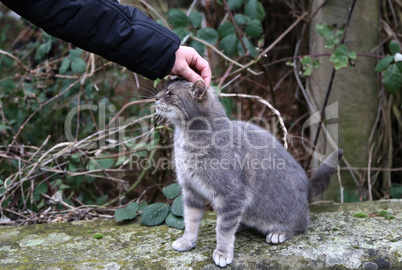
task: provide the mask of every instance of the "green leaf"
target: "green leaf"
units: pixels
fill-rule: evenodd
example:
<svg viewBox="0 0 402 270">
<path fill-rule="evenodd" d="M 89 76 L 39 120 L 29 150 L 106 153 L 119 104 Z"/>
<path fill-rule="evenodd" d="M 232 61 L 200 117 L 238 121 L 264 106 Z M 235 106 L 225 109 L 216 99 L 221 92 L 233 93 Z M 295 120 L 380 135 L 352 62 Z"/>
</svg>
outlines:
<svg viewBox="0 0 402 270">
<path fill-rule="evenodd" d="M 235 33 L 233 33 L 228 35 L 220 41 L 219 46 L 220 49 L 223 50 L 224 54 L 228 55 L 229 56 L 234 56 L 237 52 L 237 41 L 238 41 L 237 37 Z"/>
<path fill-rule="evenodd" d="M 8 129 L 12 129 L 10 127 L 6 125 L 0 124 L 0 132 Z"/>
<path fill-rule="evenodd" d="M 202 20 L 202 16 L 200 12 L 193 10 L 190 14 L 188 18 L 190 23 L 196 28 L 198 29 L 201 25 Z"/>
<path fill-rule="evenodd" d="M 334 30 L 334 29 L 327 24 L 325 23 L 321 24 L 318 24 L 316 27 L 316 31 L 319 35 L 323 36 L 325 40 L 325 45 L 323 45 L 327 48 L 334 48 L 340 42 L 340 38 L 341 38 L 343 34 L 343 30 L 342 29 L 338 29 L 335 33 Z"/>
<path fill-rule="evenodd" d="M 186 28 L 189 23 L 189 19 L 185 13 L 182 10 L 173 8 L 174 9 L 170 9 L 167 15 L 168 22 L 175 28 L 181 27 L 182 28 Z"/>
<path fill-rule="evenodd" d="M 130 220 L 134 219 L 137 215 L 137 210 L 138 212 L 139 207 L 137 203 L 134 202 L 130 204 L 125 208 L 116 209 L 114 216 L 115 217 L 115 221 L 117 222 L 125 220 Z"/>
<path fill-rule="evenodd" d="M 139 205 L 135 202 L 130 203 L 126 208 L 129 209 L 131 209 L 137 211 L 139 210 Z"/>
<path fill-rule="evenodd" d="M 388 55 L 381 59 L 376 66 L 376 70 L 377 72 L 381 72 L 387 69 L 388 66 L 393 62 L 394 58 L 392 55 Z"/>
<path fill-rule="evenodd" d="M 255 0 L 249 0 L 246 5 L 244 10 L 245 14 L 249 16 L 250 18 L 254 18 L 260 21 L 262 21 L 263 20 L 265 16 L 265 12 L 263 7 L 261 3 L 259 1 Z"/>
<path fill-rule="evenodd" d="M 72 60 L 79 58 L 80 58 L 83 52 L 83 50 L 79 48 L 74 48 L 76 49 L 71 49 L 69 52 L 69 58 Z"/>
<path fill-rule="evenodd" d="M 35 187 L 33 195 L 34 200 L 36 201 L 40 200 L 41 196 L 41 193 L 46 194 L 46 193 L 48 190 L 48 186 L 46 182 L 43 182 L 41 183 Z"/>
<path fill-rule="evenodd" d="M 309 56 L 305 56 L 301 59 L 301 63 L 304 70 L 303 75 L 304 76 L 310 76 L 312 72 L 313 68 L 312 63 L 312 58 Z"/>
<path fill-rule="evenodd" d="M 391 198 L 396 199 L 401 199 L 402 197 L 402 186 L 398 186 L 394 185 L 390 188 L 390 194 Z"/>
<path fill-rule="evenodd" d="M 260 21 L 255 19 L 253 20 L 252 20 L 248 23 L 245 26 L 245 31 L 247 35 L 253 38 L 255 38 L 259 36 L 263 33 L 263 29 Z"/>
<path fill-rule="evenodd" d="M 400 47 L 398 43 L 394 41 L 391 41 L 389 45 L 390 52 L 393 56 L 394 55 L 399 52 L 400 52 Z"/>
<path fill-rule="evenodd" d="M 51 42 L 50 40 L 45 43 L 40 45 L 36 51 L 35 58 L 35 60 L 39 60 L 43 58 L 44 56 L 48 54 L 51 48 Z"/>
<path fill-rule="evenodd" d="M 235 21 L 237 25 L 243 25 L 247 23 L 251 20 L 249 16 L 242 14 L 239 13 L 234 16 Z"/>
<path fill-rule="evenodd" d="M 93 161 L 91 160 L 88 164 L 87 169 L 90 170 L 106 169 L 110 169 L 114 164 L 115 160 L 112 158 L 106 158 L 102 159 L 94 159 Z M 99 167 L 100 165 L 100 169 Z"/>
<path fill-rule="evenodd" d="M 350 59 L 356 59 L 357 55 L 355 51 L 353 51 L 349 53 L 348 56 Z"/>
<path fill-rule="evenodd" d="M 244 3 L 244 0 L 228 0 L 227 3 L 230 9 L 233 10 L 240 8 Z"/>
<path fill-rule="evenodd" d="M 314 59 L 313 62 L 313 69 L 316 70 L 320 67 L 320 63 L 318 59 Z"/>
<path fill-rule="evenodd" d="M 247 37 L 243 37 L 243 42 L 244 42 L 249 53 L 252 57 L 256 57 L 258 55 L 258 51 L 255 46 L 255 45 L 250 42 L 251 41 L 246 38 Z M 242 45 L 240 41 L 238 41 L 238 51 L 239 55 L 244 55 L 244 53 L 245 53 Z"/>
<path fill-rule="evenodd" d="M 206 27 L 206 28 L 199 29 L 197 33 L 198 37 L 213 45 L 214 45 L 217 43 L 218 39 L 218 34 L 214 29 Z"/>
<path fill-rule="evenodd" d="M 339 70 L 340 68 L 347 67 L 349 58 L 348 57 L 348 47 L 342 44 L 337 48 L 331 56 L 329 60 L 334 63 L 334 66 L 335 70 Z"/>
<path fill-rule="evenodd" d="M 148 205 L 143 211 L 141 217 L 141 224 L 147 226 L 155 226 L 161 224 L 166 218 L 170 211 L 170 206 L 163 203 L 153 203 L 155 204 Z"/>
<path fill-rule="evenodd" d="M 101 196 L 96 199 L 96 205 L 102 205 L 108 200 L 109 196 L 108 194 L 105 194 Z"/>
<path fill-rule="evenodd" d="M 8 94 L 12 92 L 16 87 L 15 83 L 13 79 L 3 79 L 3 81 L 0 80 L 0 87 L 2 94 Z M 20 110 L 19 111 L 20 113 Z"/>
<path fill-rule="evenodd" d="M 396 65 L 399 71 L 402 73 L 402 62 L 397 62 Z"/>
<path fill-rule="evenodd" d="M 174 183 L 168 186 L 163 188 L 162 191 L 164 195 L 167 199 L 173 199 L 177 197 L 180 193 L 181 192 L 181 188 L 178 184 Z"/>
<path fill-rule="evenodd" d="M 142 201 L 138 206 L 138 211 L 142 211 L 141 212 L 145 209 L 147 205 L 146 201 Z"/>
<path fill-rule="evenodd" d="M 190 35 L 190 31 L 182 27 L 178 27 L 180 28 L 173 29 L 173 32 L 177 35 L 178 35 L 181 40 L 183 40 L 186 36 Z"/>
<path fill-rule="evenodd" d="M 183 217 L 184 215 L 184 203 L 183 196 L 178 196 L 174 201 L 172 205 L 172 206 L 171 210 L 174 215 Z"/>
<path fill-rule="evenodd" d="M 194 48 L 200 55 L 204 55 L 203 54 L 205 50 L 205 45 L 200 42 L 195 40 L 191 40 L 191 43 L 190 41 L 189 46 Z"/>
<path fill-rule="evenodd" d="M 86 69 L 86 65 L 85 61 L 81 58 L 75 58 L 72 60 L 71 67 L 72 71 L 75 73 L 81 73 L 85 71 Z"/>
<path fill-rule="evenodd" d="M 402 74 L 399 70 L 395 64 L 392 64 L 384 71 L 382 81 L 387 91 L 393 94 L 397 94 L 399 90 L 402 86 Z"/>
<path fill-rule="evenodd" d="M 178 217 L 173 214 L 174 213 L 169 213 L 165 221 L 167 226 L 182 230 L 185 228 L 185 224 L 183 219 L 182 217 Z"/>
<path fill-rule="evenodd" d="M 71 59 L 67 57 L 63 59 L 59 68 L 59 73 L 61 74 L 65 74 L 67 72 L 69 68 L 71 63 Z"/>
<path fill-rule="evenodd" d="M 218 30 L 219 38 L 222 39 L 231 34 L 235 33 L 235 29 L 234 25 L 230 22 L 226 22 L 219 26 Z"/>
</svg>

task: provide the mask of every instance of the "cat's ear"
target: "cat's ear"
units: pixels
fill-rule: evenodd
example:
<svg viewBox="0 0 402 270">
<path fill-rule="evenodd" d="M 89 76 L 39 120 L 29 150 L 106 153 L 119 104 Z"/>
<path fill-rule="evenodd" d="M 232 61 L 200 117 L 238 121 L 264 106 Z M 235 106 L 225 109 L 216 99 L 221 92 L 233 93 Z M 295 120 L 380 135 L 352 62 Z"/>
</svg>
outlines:
<svg viewBox="0 0 402 270">
<path fill-rule="evenodd" d="M 207 87 L 203 79 L 197 79 L 194 83 L 192 87 L 192 92 L 195 98 L 200 102 L 202 102 L 203 101 L 207 91 Z"/>
</svg>

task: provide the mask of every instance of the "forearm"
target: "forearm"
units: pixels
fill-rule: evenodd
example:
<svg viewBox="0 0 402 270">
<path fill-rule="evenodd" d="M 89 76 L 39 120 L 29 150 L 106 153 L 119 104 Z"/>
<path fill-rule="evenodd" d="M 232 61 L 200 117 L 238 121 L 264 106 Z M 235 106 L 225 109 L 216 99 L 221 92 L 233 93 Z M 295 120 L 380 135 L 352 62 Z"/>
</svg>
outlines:
<svg viewBox="0 0 402 270">
<path fill-rule="evenodd" d="M 48 33 L 93 53 L 97 54 L 126 67 L 151 79 L 162 78 L 170 72 L 175 60 L 175 53 L 179 46 L 180 40 L 175 34 L 158 24 L 133 7 L 121 5 L 111 0 L 38 0 L 34 1 L 20 0 L 1 0 L 4 4 L 34 24 L 44 29 Z"/>
</svg>

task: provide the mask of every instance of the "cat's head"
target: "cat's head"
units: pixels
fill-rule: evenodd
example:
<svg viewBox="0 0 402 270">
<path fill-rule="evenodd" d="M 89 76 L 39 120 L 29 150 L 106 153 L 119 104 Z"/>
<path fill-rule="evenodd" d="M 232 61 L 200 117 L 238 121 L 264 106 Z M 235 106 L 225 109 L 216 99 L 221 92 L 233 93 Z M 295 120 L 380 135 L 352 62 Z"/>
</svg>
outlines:
<svg viewBox="0 0 402 270">
<path fill-rule="evenodd" d="M 175 80 L 168 82 L 162 91 L 157 94 L 155 98 L 156 108 L 156 112 L 163 117 L 167 119 L 174 124 L 177 124 L 188 121 L 197 117 L 204 117 L 209 119 L 215 117 L 219 117 L 226 116 L 224 111 L 216 95 L 212 89 L 208 89 L 205 83 L 202 79 L 199 79 L 194 83 L 183 80 Z"/>
</svg>

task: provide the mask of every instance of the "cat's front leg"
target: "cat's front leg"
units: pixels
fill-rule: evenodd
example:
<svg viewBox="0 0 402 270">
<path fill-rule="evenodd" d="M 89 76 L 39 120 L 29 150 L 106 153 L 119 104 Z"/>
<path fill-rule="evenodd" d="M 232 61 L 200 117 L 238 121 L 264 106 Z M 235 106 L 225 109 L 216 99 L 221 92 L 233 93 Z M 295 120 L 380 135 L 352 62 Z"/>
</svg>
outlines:
<svg viewBox="0 0 402 270">
<path fill-rule="evenodd" d="M 217 245 L 215 251 L 214 249 L 213 257 L 215 264 L 221 267 L 224 267 L 229 264 L 233 261 L 234 253 L 234 248 L 235 234 L 241 220 L 241 210 L 235 208 L 229 212 L 225 211 L 218 211 L 217 225 L 216 228 Z"/>
<path fill-rule="evenodd" d="M 184 213 L 185 231 L 182 237 L 175 241 L 172 245 L 173 248 L 178 251 L 187 251 L 193 248 L 195 244 L 198 234 L 200 224 L 203 217 L 205 205 L 205 201 L 201 199 L 197 199 L 197 197 L 189 194 L 183 190 L 184 204 Z"/>
</svg>

